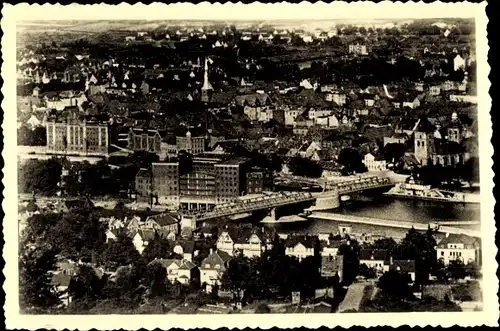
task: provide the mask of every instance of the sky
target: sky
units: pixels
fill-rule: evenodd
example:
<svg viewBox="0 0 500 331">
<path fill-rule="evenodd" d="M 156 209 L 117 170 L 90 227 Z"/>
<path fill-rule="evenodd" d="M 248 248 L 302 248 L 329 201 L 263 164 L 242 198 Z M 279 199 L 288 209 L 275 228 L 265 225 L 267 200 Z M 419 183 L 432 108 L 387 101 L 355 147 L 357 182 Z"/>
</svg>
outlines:
<svg viewBox="0 0 500 331">
<path fill-rule="evenodd" d="M 187 20 L 259 20 L 264 21 L 269 20 L 294 19 L 346 19 L 355 20 L 378 19 L 459 18 L 473 17 L 484 12 L 485 4 L 457 3 L 433 3 L 429 4 L 421 3 L 394 3 L 386 1 L 377 4 L 369 2 L 357 3 L 350 3 L 338 2 L 330 4 L 319 2 L 314 4 L 303 2 L 299 4 L 263 4 L 257 3 L 248 5 L 240 4 L 212 4 L 205 2 L 196 5 L 187 3 L 166 5 L 162 4 L 142 5 L 136 5 L 122 4 L 118 6 L 108 5 L 81 5 L 75 4 L 66 6 L 54 5 L 35 5 L 21 4 L 14 6 L 9 5 L 4 8 L 4 15 L 13 12 L 17 20 L 45 20 L 49 18 L 53 20 L 91 19 L 108 20 L 114 19 Z"/>
</svg>

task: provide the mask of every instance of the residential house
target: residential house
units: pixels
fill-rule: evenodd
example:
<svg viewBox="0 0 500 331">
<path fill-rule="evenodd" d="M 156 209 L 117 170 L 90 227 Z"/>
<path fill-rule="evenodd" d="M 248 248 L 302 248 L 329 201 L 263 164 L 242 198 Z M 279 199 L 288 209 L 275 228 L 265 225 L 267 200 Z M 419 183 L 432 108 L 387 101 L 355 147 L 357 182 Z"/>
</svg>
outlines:
<svg viewBox="0 0 500 331">
<path fill-rule="evenodd" d="M 325 95 L 325 100 L 329 102 L 333 102 L 339 106 L 343 106 L 345 105 L 347 101 L 345 93 L 339 92 L 326 92 Z"/>
<path fill-rule="evenodd" d="M 385 262 L 385 271 L 392 270 L 396 271 L 404 275 L 408 275 L 408 283 L 414 283 L 415 281 L 416 269 L 415 260 L 393 260 L 391 256 L 390 260 Z"/>
<path fill-rule="evenodd" d="M 473 95 L 462 95 L 458 94 L 460 95 L 450 95 L 450 101 L 455 102 L 468 103 L 473 104 L 477 104 L 477 96 Z"/>
<path fill-rule="evenodd" d="M 419 98 L 417 97 L 413 98 L 415 99 L 410 99 L 406 101 L 403 101 L 402 107 L 407 107 L 413 109 L 414 109 L 420 106 L 421 103 Z"/>
<path fill-rule="evenodd" d="M 166 269 L 167 278 L 170 283 L 178 282 L 186 285 L 191 283 L 192 281 L 199 280 L 200 274 L 198 267 L 193 263 L 191 261 L 175 259 L 156 259 L 149 263 L 153 264 L 157 263 Z"/>
<path fill-rule="evenodd" d="M 180 229 L 179 220 L 173 215 L 169 213 L 164 213 L 160 214 L 154 215 L 147 217 L 143 225 L 140 227 L 144 229 L 157 230 L 161 230 L 167 233 L 173 233 L 176 235 L 178 234 Z"/>
<path fill-rule="evenodd" d="M 331 109 L 324 109 L 310 108 L 307 113 L 308 118 L 312 120 L 314 120 L 317 118 L 327 116 L 333 113 Z"/>
<path fill-rule="evenodd" d="M 359 55 L 366 55 L 368 54 L 366 45 L 355 44 L 351 44 L 350 46 L 349 44 L 349 52 L 350 54 Z"/>
<path fill-rule="evenodd" d="M 335 115 L 333 114 L 329 115 L 328 115 L 320 117 L 316 117 L 315 120 L 315 124 L 322 127 L 331 128 L 335 128 L 339 126 L 339 121 Z"/>
<path fill-rule="evenodd" d="M 155 259 L 148 264 L 152 265 L 155 264 L 159 264 L 164 268 L 166 269 L 167 279 L 172 283 L 174 283 L 179 277 L 179 268 L 182 264 L 182 260 L 176 259 Z"/>
<path fill-rule="evenodd" d="M 481 249 L 480 239 L 466 235 L 456 234 L 448 234 L 437 244 L 437 259 L 441 259 L 447 266 L 451 261 L 460 260 L 465 264 L 473 262 L 479 264 L 481 263 L 480 256 L 480 247 Z"/>
<path fill-rule="evenodd" d="M 457 54 L 453 60 L 453 63 L 454 71 L 459 71 L 457 70 L 461 69 L 465 68 L 466 61 L 465 60 L 461 55 Z"/>
<path fill-rule="evenodd" d="M 296 257 L 299 261 L 307 257 L 317 256 L 319 252 L 319 241 L 317 237 L 313 236 L 301 236 L 290 236 L 286 238 L 285 245 L 285 255 L 293 257 Z"/>
<path fill-rule="evenodd" d="M 192 261 L 192 260 L 194 252 L 194 241 L 190 240 L 180 240 L 173 243 L 173 252 L 183 257 L 184 260 L 193 262 Z"/>
<path fill-rule="evenodd" d="M 231 255 L 224 251 L 214 251 L 216 252 L 211 251 L 210 255 L 205 258 L 202 262 L 200 268 L 200 282 L 207 285 L 207 292 L 215 285 L 220 285 L 220 280 L 223 274 L 226 270 L 231 259 Z"/>
<path fill-rule="evenodd" d="M 243 107 L 244 113 L 248 116 L 251 121 L 255 121 L 266 122 L 273 118 L 273 110 L 270 106 L 271 104 L 271 100 L 268 94 L 262 91 L 258 91 L 260 92 L 253 94 L 241 95 L 235 96 L 234 103 L 239 106 Z"/>
<path fill-rule="evenodd" d="M 112 241 L 116 240 L 119 234 L 122 230 L 123 229 L 112 228 L 108 228 L 106 232 L 106 243 L 108 243 Z"/>
<path fill-rule="evenodd" d="M 327 256 L 332 257 L 337 256 L 339 248 L 342 245 L 343 241 L 339 240 L 335 240 L 328 238 L 324 239 L 326 240 L 320 240 L 320 255 L 323 257 Z"/>
<path fill-rule="evenodd" d="M 365 264 L 367 267 L 375 269 L 376 271 L 380 273 L 384 272 L 384 264 L 385 266 L 388 259 L 388 251 L 386 250 L 378 249 L 374 250 L 370 249 L 360 249 L 360 265 Z"/>
<path fill-rule="evenodd" d="M 258 258 L 265 251 L 272 248 L 272 236 L 273 232 L 267 231 L 263 228 L 260 230 L 244 227 L 246 228 L 234 227 L 225 230 L 221 233 L 217 241 L 216 246 L 219 251 L 225 252 L 231 256 L 238 254 L 242 254 L 249 258 L 257 256 Z"/>
<path fill-rule="evenodd" d="M 383 171 L 387 170 L 387 162 L 384 160 L 380 158 L 375 157 L 372 153 L 367 153 L 364 157 L 362 163 L 367 167 L 368 171 Z"/>
<path fill-rule="evenodd" d="M 285 109 L 284 112 L 284 124 L 288 126 L 293 126 L 296 124 L 296 120 L 298 116 L 302 114 L 304 111 L 304 109 L 300 108 L 294 108 L 292 109 Z"/>
<path fill-rule="evenodd" d="M 429 87 L 429 94 L 432 96 L 437 96 L 441 94 L 441 86 L 437 85 L 433 85 Z"/>
</svg>

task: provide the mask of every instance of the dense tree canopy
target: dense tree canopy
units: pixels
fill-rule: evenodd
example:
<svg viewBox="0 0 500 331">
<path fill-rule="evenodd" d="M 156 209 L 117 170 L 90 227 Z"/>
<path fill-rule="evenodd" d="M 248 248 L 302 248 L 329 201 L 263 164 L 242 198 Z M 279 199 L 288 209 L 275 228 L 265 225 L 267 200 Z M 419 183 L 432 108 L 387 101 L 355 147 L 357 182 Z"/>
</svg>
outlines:
<svg viewBox="0 0 500 331">
<path fill-rule="evenodd" d="M 117 267 L 122 266 L 135 265 L 141 258 L 141 256 L 135 247 L 133 243 L 131 238 L 124 233 L 120 233 L 116 239 L 109 242 L 103 253 L 102 259 L 106 267 L 114 271 Z"/>
<path fill-rule="evenodd" d="M 316 162 L 312 160 L 306 158 L 298 157 L 298 156 L 291 159 L 288 164 L 289 168 L 293 175 L 298 176 L 317 178 L 321 177 L 323 170 L 322 166 Z"/>
<path fill-rule="evenodd" d="M 362 173 L 367 171 L 366 166 L 362 163 L 362 158 L 358 151 L 352 148 L 344 148 L 339 154 L 337 162 L 343 167 L 342 169 L 343 173 L 348 174 L 358 173 Z"/>
<path fill-rule="evenodd" d="M 54 195 L 59 189 L 58 185 L 61 181 L 62 165 L 55 158 L 47 160 L 29 160 L 20 165 L 18 176 L 19 190 L 23 192 L 40 194 L 45 195 Z"/>
<path fill-rule="evenodd" d="M 166 238 L 160 237 L 159 233 L 155 233 L 155 236 L 153 240 L 149 241 L 142 254 L 148 263 L 149 262 L 155 259 L 161 259 L 168 258 L 172 253 L 171 248 L 169 242 Z"/>
<path fill-rule="evenodd" d="M 56 255 L 57 251 L 51 248 L 45 247 L 41 247 L 34 249 L 24 246 L 20 246 L 21 250 L 19 258 L 19 296 L 21 308 L 28 310 L 34 308 L 49 308 L 57 306 L 60 302 L 56 289 L 52 281 L 52 274 L 49 272 L 56 268 Z"/>
</svg>

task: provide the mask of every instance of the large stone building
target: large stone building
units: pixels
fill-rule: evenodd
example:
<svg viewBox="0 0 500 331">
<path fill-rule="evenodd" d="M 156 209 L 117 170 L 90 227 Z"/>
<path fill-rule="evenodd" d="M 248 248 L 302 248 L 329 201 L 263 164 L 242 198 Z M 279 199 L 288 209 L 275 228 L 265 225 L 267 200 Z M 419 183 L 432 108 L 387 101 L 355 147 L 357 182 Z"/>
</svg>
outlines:
<svg viewBox="0 0 500 331">
<path fill-rule="evenodd" d="M 170 203 L 179 206 L 183 209 L 194 210 L 207 210 L 211 209 L 216 205 L 232 201 L 246 192 L 246 159 L 240 159 L 225 161 L 214 158 L 205 158 L 197 159 L 195 158 L 190 169 L 181 173 L 179 164 L 178 162 L 168 163 L 153 163 L 152 172 L 152 190 L 154 195 L 157 196 L 160 203 Z"/>
<path fill-rule="evenodd" d="M 81 119 L 75 115 L 69 116 L 64 120 L 53 119 L 48 121 L 46 125 L 47 137 L 47 152 L 86 155 L 108 155 L 109 137 L 108 127 L 107 123 L 96 122 L 92 122 Z"/>
<path fill-rule="evenodd" d="M 169 203 L 178 206 L 179 202 L 179 162 L 171 162 L 169 163 L 152 163 L 152 191 L 154 195 L 158 197 L 158 201 L 161 203 Z"/>
<path fill-rule="evenodd" d="M 134 151 L 145 151 L 153 153 L 161 153 L 161 136 L 157 130 L 151 130 L 131 128 L 128 134 L 128 148 Z"/>
<path fill-rule="evenodd" d="M 205 136 L 192 137 L 191 133 L 188 130 L 185 137 L 176 137 L 177 152 L 181 151 L 185 151 L 190 154 L 194 155 L 201 154 L 205 152 Z"/>
<path fill-rule="evenodd" d="M 181 209 L 192 210 L 192 209 L 209 210 L 215 206 L 215 194 L 216 180 L 215 176 L 202 172 L 192 171 L 180 176 L 179 181 L 180 203 Z"/>
<path fill-rule="evenodd" d="M 414 155 L 418 162 L 422 165 L 427 165 L 435 150 L 434 141 L 434 137 L 435 127 L 430 124 L 427 120 L 422 120 L 417 123 L 415 132 L 414 133 Z"/>
<path fill-rule="evenodd" d="M 216 202 L 217 204 L 230 202 L 236 199 L 246 191 L 246 174 L 245 163 L 249 160 L 241 158 L 242 159 L 234 159 L 219 163 L 215 165 L 216 189 Z"/>
</svg>

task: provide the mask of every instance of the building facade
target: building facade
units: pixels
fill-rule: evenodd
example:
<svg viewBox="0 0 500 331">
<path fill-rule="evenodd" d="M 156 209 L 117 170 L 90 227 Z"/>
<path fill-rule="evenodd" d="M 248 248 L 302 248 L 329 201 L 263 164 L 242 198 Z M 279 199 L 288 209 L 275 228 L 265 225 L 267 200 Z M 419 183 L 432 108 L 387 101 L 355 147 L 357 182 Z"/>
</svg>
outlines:
<svg viewBox="0 0 500 331">
<path fill-rule="evenodd" d="M 178 152 L 183 150 L 192 155 L 201 154 L 205 152 L 205 137 L 202 136 L 198 137 L 192 137 L 190 132 L 188 130 L 185 137 L 176 137 L 176 144 Z"/>
<path fill-rule="evenodd" d="M 158 197 L 158 201 L 162 203 L 164 202 L 179 206 L 179 163 L 176 162 L 164 163 L 152 163 L 152 191 L 154 195 Z"/>
<path fill-rule="evenodd" d="M 103 123 L 82 121 L 76 120 L 64 122 L 57 122 L 54 120 L 46 123 L 47 137 L 47 151 L 55 153 L 66 153 L 88 155 L 108 155 L 109 138 L 108 125 Z"/>
<path fill-rule="evenodd" d="M 434 141 L 433 134 L 417 131 L 414 137 L 414 155 L 418 162 L 423 165 L 427 165 L 429 159 L 434 153 Z"/>
<path fill-rule="evenodd" d="M 215 176 L 203 172 L 194 171 L 181 175 L 179 178 L 179 185 L 180 203 L 181 209 L 190 210 L 196 209 L 199 210 L 210 210 L 215 204 L 215 193 L 216 181 Z"/>
<path fill-rule="evenodd" d="M 152 153 L 161 153 L 161 136 L 157 130 L 147 130 L 137 129 L 131 128 L 128 135 L 128 148 L 134 151 L 146 151 Z"/>
<path fill-rule="evenodd" d="M 244 168 L 246 160 L 242 159 L 235 159 L 215 164 L 215 173 L 216 183 L 215 187 L 216 191 L 216 203 L 220 204 L 233 201 L 238 198 L 241 194 L 245 192 L 246 186 L 246 172 Z"/>
<path fill-rule="evenodd" d="M 247 188 L 247 194 L 261 194 L 264 188 L 264 176 L 262 172 L 250 172 L 246 174 L 247 180 L 246 186 Z"/>
</svg>

